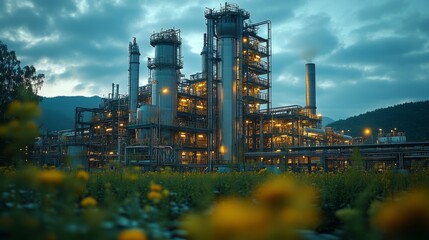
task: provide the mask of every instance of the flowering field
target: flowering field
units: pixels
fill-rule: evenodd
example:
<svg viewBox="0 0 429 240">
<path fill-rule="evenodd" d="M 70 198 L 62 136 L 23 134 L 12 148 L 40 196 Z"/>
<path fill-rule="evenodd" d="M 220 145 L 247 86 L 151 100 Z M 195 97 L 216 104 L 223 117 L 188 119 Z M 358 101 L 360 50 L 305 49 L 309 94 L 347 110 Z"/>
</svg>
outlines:
<svg viewBox="0 0 429 240">
<path fill-rule="evenodd" d="M 342 173 L 295 174 L 273 175 L 266 172 L 254 173 L 177 173 L 166 170 L 156 173 L 145 173 L 137 168 L 121 168 L 89 173 L 85 171 L 63 171 L 52 169 L 23 168 L 22 170 L 4 169 L 0 170 L 0 239 L 226 239 L 341 239 L 345 238 L 396 239 L 429 239 L 429 176 L 424 172 L 401 174 L 390 172 L 379 174 L 353 170 Z"/>
</svg>

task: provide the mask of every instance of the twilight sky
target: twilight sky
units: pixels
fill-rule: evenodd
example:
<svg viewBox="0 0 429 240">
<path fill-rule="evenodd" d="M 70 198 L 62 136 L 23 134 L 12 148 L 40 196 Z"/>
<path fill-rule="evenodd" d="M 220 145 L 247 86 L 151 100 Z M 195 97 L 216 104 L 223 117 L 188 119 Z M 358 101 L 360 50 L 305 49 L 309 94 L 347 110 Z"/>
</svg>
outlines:
<svg viewBox="0 0 429 240">
<path fill-rule="evenodd" d="M 316 94 L 317 112 L 337 120 L 380 108 L 402 103 L 429 99 L 429 2 L 425 0 L 361 0 L 357 1 L 343 0 L 269 0 L 242 0 L 233 2 L 250 12 L 252 22 L 272 20 L 272 66 L 273 106 L 305 105 L 305 90 L 304 63 L 312 60 L 316 65 Z M 111 82 L 120 84 L 120 93 L 126 93 L 128 83 L 128 44 L 132 37 L 136 37 L 141 50 L 140 85 L 146 84 L 148 73 L 146 65 L 147 57 L 154 57 L 153 49 L 149 44 L 149 35 L 162 29 L 175 28 L 181 30 L 184 67 L 182 71 L 186 77 L 201 70 L 200 56 L 205 28 L 204 11 L 206 7 L 218 9 L 225 1 L 169 0 L 146 1 L 106 0 L 1 0 L 0 5 L 0 40 L 8 46 L 9 50 L 15 50 L 23 65 L 34 65 L 39 73 L 45 73 L 46 79 L 40 94 L 44 96 L 106 96 L 111 90 Z"/>
</svg>

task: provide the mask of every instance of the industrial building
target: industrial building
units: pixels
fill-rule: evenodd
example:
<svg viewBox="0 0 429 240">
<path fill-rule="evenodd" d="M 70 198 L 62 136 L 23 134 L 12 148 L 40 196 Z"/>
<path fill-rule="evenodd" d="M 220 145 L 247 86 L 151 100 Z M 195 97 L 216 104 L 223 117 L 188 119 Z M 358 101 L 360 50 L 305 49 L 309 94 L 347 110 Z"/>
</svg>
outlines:
<svg viewBox="0 0 429 240">
<path fill-rule="evenodd" d="M 249 12 L 233 4 L 226 3 L 219 9 L 209 9 L 205 11 L 206 32 L 200 37 L 204 38 L 201 54 L 201 71 L 186 77 L 183 73 L 182 40 L 178 29 L 162 30 L 150 35 L 150 44 L 154 49 L 155 57 L 140 60 L 140 48 L 135 37 L 129 44 L 128 94 L 120 94 L 119 85 L 112 83 L 112 89 L 107 98 L 103 98 L 98 108 L 77 107 L 75 111 L 75 129 L 48 133 L 38 140 L 34 153 L 26 159 L 48 165 L 95 168 L 108 166 L 112 163 L 141 166 L 145 170 L 155 170 L 166 166 L 183 171 L 220 171 L 235 168 L 242 170 L 255 170 L 267 168 L 273 171 L 317 171 L 321 169 L 332 172 L 350 166 L 353 152 L 357 147 L 364 158 L 365 168 L 380 171 L 391 168 L 404 169 L 425 168 L 429 167 L 429 142 L 417 143 L 406 143 L 405 136 L 394 131 L 385 135 L 381 128 L 376 142 L 369 136 L 354 138 L 330 128 L 321 128 L 321 114 L 317 114 L 316 95 L 316 67 L 314 63 L 308 63 L 303 66 L 303 80 L 305 77 L 305 106 L 294 106 L 272 107 L 271 32 L 271 21 L 251 22 Z M 150 77 L 140 82 L 139 75 L 141 62 L 145 63 Z"/>
<path fill-rule="evenodd" d="M 315 90 L 316 72 L 315 63 L 306 63 L 305 68 L 306 106 L 294 106 L 272 107 L 271 21 L 254 22 L 250 20 L 250 13 L 234 4 L 226 3 L 219 9 L 207 9 L 205 13 L 206 31 L 201 53 L 201 71 L 186 77 L 180 72 L 183 67 L 181 50 L 182 40 L 178 29 L 162 30 L 150 36 L 150 44 L 155 50 L 155 57 L 146 59 L 149 73 L 147 84 L 140 86 L 139 74 L 140 68 L 140 50 L 135 37 L 129 44 L 129 64 L 128 95 L 119 95 L 119 85 L 112 84 L 112 92 L 97 109 L 76 108 L 76 120 L 73 141 L 78 146 L 86 146 L 91 166 L 102 165 L 111 160 L 118 160 L 125 163 L 152 166 L 163 166 L 167 165 L 194 168 L 211 168 L 216 165 L 229 164 L 280 164 L 281 158 L 265 157 L 263 153 L 285 151 L 287 147 L 304 146 L 321 146 L 351 143 L 352 138 L 334 130 L 321 128 L 321 115 L 316 113 L 316 94 Z"/>
</svg>

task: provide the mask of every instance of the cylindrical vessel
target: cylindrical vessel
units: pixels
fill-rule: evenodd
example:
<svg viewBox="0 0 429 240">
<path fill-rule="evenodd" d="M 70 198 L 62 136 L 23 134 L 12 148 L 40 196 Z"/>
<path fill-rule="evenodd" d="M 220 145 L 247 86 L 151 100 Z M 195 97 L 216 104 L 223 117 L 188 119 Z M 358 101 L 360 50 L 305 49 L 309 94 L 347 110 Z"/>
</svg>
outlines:
<svg viewBox="0 0 429 240">
<path fill-rule="evenodd" d="M 316 95 L 315 82 L 315 64 L 313 63 L 307 63 L 305 66 L 305 74 L 306 82 L 305 80 L 306 86 L 306 105 L 307 113 L 312 115 L 316 114 L 316 100 L 315 93 Z"/>
<path fill-rule="evenodd" d="M 152 35 L 150 41 L 151 45 L 155 48 L 155 58 L 150 60 L 148 63 L 148 67 L 152 70 L 152 105 L 158 105 L 159 125 L 173 126 L 175 118 L 177 114 L 177 86 L 180 74 L 179 70 L 182 66 L 181 63 L 180 48 L 181 42 L 179 30 L 169 29 Z M 159 143 L 168 145 L 173 144 L 173 139 L 172 132 L 167 129 L 161 129 L 159 135 L 161 140 Z"/>
<path fill-rule="evenodd" d="M 72 145 L 68 145 L 67 148 L 67 157 L 69 160 L 70 167 L 73 169 L 77 169 L 81 168 L 88 169 L 88 155 L 87 146 L 83 144 L 74 144 Z"/>
<path fill-rule="evenodd" d="M 236 45 L 237 41 L 237 17 L 234 13 L 230 15 L 222 15 L 216 27 L 216 31 L 219 38 L 218 43 L 218 51 L 220 59 L 219 75 L 220 77 L 217 87 L 218 99 L 219 123 L 219 140 L 220 144 L 219 149 L 221 159 L 227 161 L 235 161 L 235 160 L 237 125 L 236 119 L 237 95 L 237 86 L 236 82 L 237 70 L 237 62 L 236 58 L 237 54 L 237 49 Z"/>
<path fill-rule="evenodd" d="M 133 42 L 129 44 L 129 92 L 128 90 L 129 98 L 129 104 L 128 104 L 130 116 L 129 114 L 129 122 L 134 122 L 136 119 L 137 104 L 138 96 L 139 74 L 139 61 L 140 55 L 139 48 L 136 42 L 136 38 L 133 38 Z"/>
</svg>

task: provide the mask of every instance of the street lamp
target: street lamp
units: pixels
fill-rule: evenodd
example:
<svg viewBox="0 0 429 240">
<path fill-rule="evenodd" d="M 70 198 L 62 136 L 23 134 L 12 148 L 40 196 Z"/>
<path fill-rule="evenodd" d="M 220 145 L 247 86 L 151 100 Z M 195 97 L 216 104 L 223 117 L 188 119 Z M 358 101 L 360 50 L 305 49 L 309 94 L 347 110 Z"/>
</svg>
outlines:
<svg viewBox="0 0 429 240">
<path fill-rule="evenodd" d="M 372 145 L 372 132 L 370 128 L 365 128 L 364 131 L 364 135 L 368 137 L 370 137 L 370 142 Z"/>
</svg>

